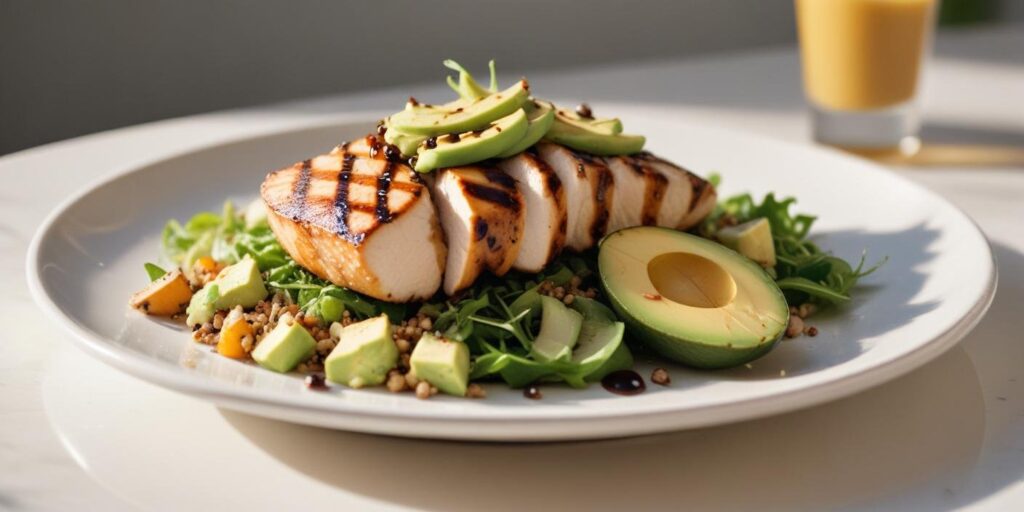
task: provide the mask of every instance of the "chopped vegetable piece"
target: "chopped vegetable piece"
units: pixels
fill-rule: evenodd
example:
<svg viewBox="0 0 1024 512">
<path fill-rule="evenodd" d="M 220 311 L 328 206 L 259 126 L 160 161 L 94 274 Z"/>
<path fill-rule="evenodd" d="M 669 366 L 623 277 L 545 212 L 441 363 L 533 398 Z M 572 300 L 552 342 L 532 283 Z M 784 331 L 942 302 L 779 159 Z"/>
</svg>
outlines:
<svg viewBox="0 0 1024 512">
<path fill-rule="evenodd" d="M 130 304 L 134 307 L 150 315 L 167 316 L 178 314 L 184 311 L 192 297 L 192 292 L 188 282 L 180 270 L 176 270 L 167 273 L 132 296 Z"/>
<path fill-rule="evenodd" d="M 242 342 L 246 336 L 254 338 L 254 331 L 251 325 L 245 320 L 240 308 L 235 308 L 228 316 L 225 320 L 220 334 L 220 338 L 217 345 L 217 352 L 224 356 L 236 359 L 244 359 L 247 354 Z"/>
</svg>

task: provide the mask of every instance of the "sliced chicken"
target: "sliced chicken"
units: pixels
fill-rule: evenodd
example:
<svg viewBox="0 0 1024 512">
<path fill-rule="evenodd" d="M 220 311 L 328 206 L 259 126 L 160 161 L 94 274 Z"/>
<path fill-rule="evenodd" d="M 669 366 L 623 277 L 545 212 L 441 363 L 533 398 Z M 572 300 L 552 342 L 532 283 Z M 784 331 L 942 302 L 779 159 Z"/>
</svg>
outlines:
<svg viewBox="0 0 1024 512">
<path fill-rule="evenodd" d="M 269 174 L 261 186 L 261 195 L 268 208 L 268 222 L 285 250 L 302 266 L 324 279 L 381 300 L 403 302 L 430 298 L 440 286 L 446 251 L 436 211 L 427 187 L 406 164 L 387 160 L 380 144 L 372 136 L 362 140 L 335 148 L 332 152 Z"/>
<path fill-rule="evenodd" d="M 597 157 L 577 152 L 560 145 L 549 143 L 541 143 L 536 146 L 541 157 L 555 172 L 561 181 L 567 197 L 567 239 L 566 246 L 576 251 L 583 251 L 595 245 L 606 232 L 614 193 L 613 175 L 606 165 Z"/>
<path fill-rule="evenodd" d="M 505 274 L 512 266 L 517 257 L 521 245 L 524 225 L 524 203 L 513 178 L 496 168 L 488 166 L 467 166 L 441 169 L 435 172 L 434 195 L 449 249 L 445 269 L 443 287 L 445 293 L 451 295 L 470 286 L 486 268 L 498 276 Z"/>
<path fill-rule="evenodd" d="M 662 174 L 652 169 L 643 160 L 627 156 L 618 156 L 605 159 L 613 175 L 615 186 L 615 200 L 612 205 L 609 221 L 608 232 L 612 232 L 623 228 L 642 225 L 656 225 L 665 194 L 668 181 Z"/>
<path fill-rule="evenodd" d="M 566 241 L 567 227 L 566 194 L 560 180 L 552 168 L 548 165 L 531 149 L 499 162 L 497 167 L 516 180 L 516 186 L 523 198 L 525 209 L 524 228 L 521 245 L 513 266 L 517 270 L 534 273 L 539 272 L 560 253 Z"/>
<path fill-rule="evenodd" d="M 643 162 L 666 178 L 668 182 L 664 201 L 658 216 L 658 225 L 683 230 L 689 229 L 701 222 L 715 207 L 717 196 L 715 188 L 706 180 L 684 168 L 647 152 L 643 152 L 633 157 Z"/>
</svg>

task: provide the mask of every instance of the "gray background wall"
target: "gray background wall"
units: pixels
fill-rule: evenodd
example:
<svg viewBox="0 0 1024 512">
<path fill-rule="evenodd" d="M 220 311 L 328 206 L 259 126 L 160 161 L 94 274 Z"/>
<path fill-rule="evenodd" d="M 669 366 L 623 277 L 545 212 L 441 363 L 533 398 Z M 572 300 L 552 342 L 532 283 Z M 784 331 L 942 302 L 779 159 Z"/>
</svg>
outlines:
<svg viewBox="0 0 1024 512">
<path fill-rule="evenodd" d="M 503 68 L 528 69 L 583 65 L 629 58 L 645 59 L 786 42 L 793 39 L 792 0 L 593 0 L 583 1 L 503 0 L 383 1 L 379 2 L 126 0 L 34 1 L 0 0 L 0 154 L 76 135 L 168 117 L 314 95 L 321 95 L 382 85 L 439 79 L 441 59 L 452 57 L 481 68 L 492 55 Z"/>
<path fill-rule="evenodd" d="M 791 42 L 794 38 L 793 0 L 419 0 L 370 1 L 112 0 L 0 0 L 0 154 L 86 133 L 153 120 L 212 110 L 440 78 L 440 60 L 452 57 L 478 68 L 493 56 L 500 68 L 521 70 L 584 65 L 627 59 L 652 59 Z"/>
</svg>

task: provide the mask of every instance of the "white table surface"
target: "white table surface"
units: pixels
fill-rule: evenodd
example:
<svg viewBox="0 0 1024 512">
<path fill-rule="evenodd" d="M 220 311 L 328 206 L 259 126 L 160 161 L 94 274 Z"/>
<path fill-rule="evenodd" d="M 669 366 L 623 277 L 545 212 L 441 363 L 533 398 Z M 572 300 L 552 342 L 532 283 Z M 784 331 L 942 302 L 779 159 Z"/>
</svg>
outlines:
<svg viewBox="0 0 1024 512">
<path fill-rule="evenodd" d="M 217 142 L 324 120 L 341 111 L 394 108 L 410 91 L 406 88 L 191 117 L 133 127 L 52 144 L 0 158 L 0 280 L 0 457 L 0 510 L 204 510 L 247 507 L 251 510 L 388 510 L 421 508 L 431 510 L 659 510 L 692 509 L 1024 510 L 1024 165 L 960 165 L 895 170 L 937 191 L 969 213 L 990 237 L 999 263 L 999 290 L 988 316 L 959 346 L 909 375 L 847 399 L 794 413 L 732 425 L 641 438 L 585 443 L 525 445 L 464 444 L 395 439 L 297 426 L 226 411 L 130 378 L 95 362 L 73 347 L 30 301 L 23 274 L 26 245 L 42 218 L 62 198 L 115 170 Z M 736 55 L 530 75 L 534 87 L 556 96 L 584 98 L 599 110 L 602 101 L 629 99 L 669 110 L 690 121 L 745 129 L 808 145 L 795 48 L 783 48 Z M 942 143 L 995 144 L 1024 149 L 1024 25 L 940 35 L 925 87 L 925 136 Z M 440 92 L 436 87 L 418 87 L 413 92 L 427 98 Z"/>
</svg>

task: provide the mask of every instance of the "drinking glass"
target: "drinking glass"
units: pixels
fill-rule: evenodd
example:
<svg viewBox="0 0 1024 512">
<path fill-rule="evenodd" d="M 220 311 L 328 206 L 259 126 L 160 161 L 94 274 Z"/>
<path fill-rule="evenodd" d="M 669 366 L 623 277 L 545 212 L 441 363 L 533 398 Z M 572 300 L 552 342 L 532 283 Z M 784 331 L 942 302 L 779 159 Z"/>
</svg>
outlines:
<svg viewBox="0 0 1024 512">
<path fill-rule="evenodd" d="M 905 153 L 914 152 L 919 145 L 918 91 L 925 53 L 929 53 L 938 0 L 795 0 L 805 94 L 810 105 L 814 139 L 822 143 L 858 150 L 900 150 Z"/>
</svg>

